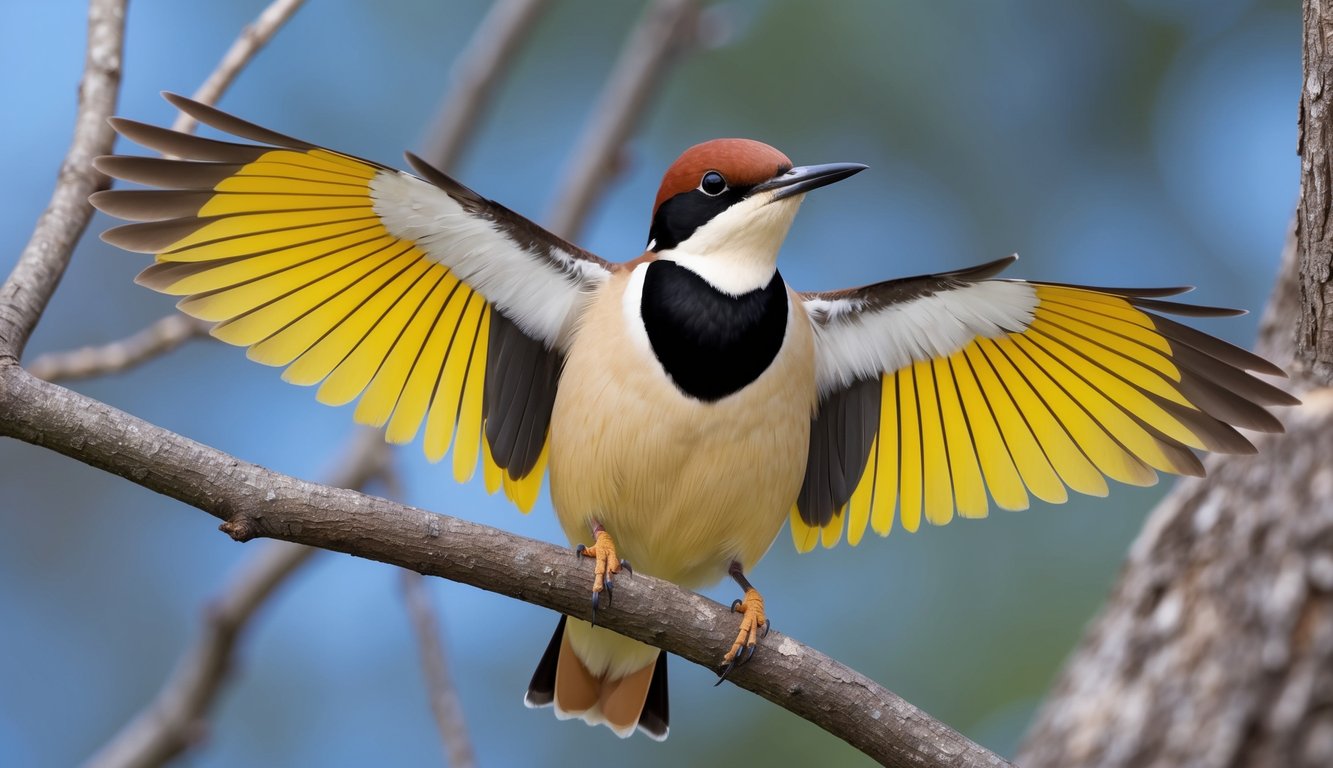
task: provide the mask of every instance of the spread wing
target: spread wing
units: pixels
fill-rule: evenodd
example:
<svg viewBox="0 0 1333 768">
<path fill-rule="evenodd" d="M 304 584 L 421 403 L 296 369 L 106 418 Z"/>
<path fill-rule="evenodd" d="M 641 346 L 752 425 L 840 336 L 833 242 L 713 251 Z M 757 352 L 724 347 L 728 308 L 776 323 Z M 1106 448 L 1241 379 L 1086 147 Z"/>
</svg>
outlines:
<svg viewBox="0 0 1333 768">
<path fill-rule="evenodd" d="M 117 118 L 113 124 L 123 136 L 169 157 L 99 157 L 96 167 L 114 177 L 160 189 L 102 191 L 91 199 L 101 211 L 136 222 L 109 230 L 103 239 L 129 250 L 157 255 L 137 281 L 155 290 L 182 297 L 180 310 L 216 324 L 211 333 L 223 341 L 248 348 L 247 357 L 268 365 L 287 366 L 282 378 L 301 385 L 318 385 L 317 399 L 335 405 L 357 400 L 355 420 L 387 429 L 387 440 L 404 444 L 424 431 L 424 450 L 432 461 L 441 459 L 452 447 L 454 476 L 461 482 L 473 476 L 480 456 L 488 490 L 502 487 L 526 512 L 535 501 L 544 471 L 548 428 L 566 332 L 586 292 L 608 276 L 608 264 L 458 183 L 409 154 L 408 158 L 422 178 L 278 134 L 179 96 L 166 95 L 171 103 L 207 125 L 257 144 L 224 143 Z"/>
<path fill-rule="evenodd" d="M 990 502 L 1003 509 L 1026 509 L 1030 495 L 1049 502 L 1065 502 L 1068 489 L 1091 495 L 1107 494 L 1106 477 L 1140 487 L 1156 483 L 1157 471 L 1198 476 L 1204 470 L 1193 449 L 1239 453 L 1255 449 L 1234 427 L 1279 433 L 1283 426 L 1264 406 L 1295 404 L 1296 399 L 1246 372 L 1282 375 L 1281 369 L 1253 354 L 1164 317 L 1160 313 L 1201 317 L 1240 314 L 1235 311 L 1161 300 L 1189 289 L 1118 289 L 991 279 L 1018 257 L 1011 257 L 965 270 L 892 281 L 844 291 L 802 294 L 814 327 L 820 406 L 813 424 L 807 475 L 790 520 L 798 550 L 835 546 L 846 526 L 848 541 L 855 546 L 868 528 L 887 536 L 897 516 L 905 530 L 916 531 L 922 519 L 944 525 L 954 516 L 985 517 Z"/>
</svg>

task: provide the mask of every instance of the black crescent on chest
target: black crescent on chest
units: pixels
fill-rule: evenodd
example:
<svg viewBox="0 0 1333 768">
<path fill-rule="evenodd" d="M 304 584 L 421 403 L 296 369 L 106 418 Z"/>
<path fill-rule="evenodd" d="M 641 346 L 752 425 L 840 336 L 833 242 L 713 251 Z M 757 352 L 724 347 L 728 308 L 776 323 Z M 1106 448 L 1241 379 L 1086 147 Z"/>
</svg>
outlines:
<svg viewBox="0 0 1333 768">
<path fill-rule="evenodd" d="M 776 271 L 767 286 L 736 296 L 720 291 L 694 272 L 669 260 L 651 262 L 646 268 L 641 301 L 641 316 L 654 354 L 674 383 L 688 396 L 710 403 L 735 393 L 759 377 L 775 359 L 784 341 L 788 319 L 788 296 L 784 282 Z"/>
</svg>

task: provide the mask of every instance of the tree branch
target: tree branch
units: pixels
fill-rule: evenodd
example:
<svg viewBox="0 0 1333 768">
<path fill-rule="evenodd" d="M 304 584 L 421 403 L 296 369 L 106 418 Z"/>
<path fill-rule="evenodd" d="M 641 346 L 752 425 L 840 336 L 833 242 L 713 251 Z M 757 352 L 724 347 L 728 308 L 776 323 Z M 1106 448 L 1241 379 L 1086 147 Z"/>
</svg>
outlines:
<svg viewBox="0 0 1333 768">
<path fill-rule="evenodd" d="M 87 196 L 107 185 L 108 179 L 91 167 L 91 158 L 111 151 L 114 134 L 106 119 L 114 113 L 121 72 L 126 0 L 91 0 L 89 7 L 88 38 L 73 141 L 60 170 L 55 190 L 16 266 L 0 289 L 0 360 L 17 361 L 67 266 L 74 247 L 93 214 Z"/>
<path fill-rule="evenodd" d="M 212 324 L 181 314 L 176 313 L 161 318 L 130 336 L 105 344 L 40 355 L 29 364 L 28 369 L 34 376 L 52 382 L 90 378 L 125 371 L 176 349 L 192 339 L 207 338 Z"/>
<path fill-rule="evenodd" d="M 447 171 L 454 165 L 472 134 L 497 83 L 508 71 L 522 43 L 547 5 L 547 0 L 497 0 L 454 65 L 448 97 L 441 108 L 434 127 L 423 144 L 423 156 L 438 168 Z"/>
<path fill-rule="evenodd" d="M 552 231 L 563 237 L 573 238 L 581 227 L 598 196 L 618 170 L 624 146 L 675 54 L 697 34 L 698 12 L 695 0 L 656 0 L 646 10 L 627 40 L 585 129 L 561 177 L 565 180 L 546 219 Z"/>
<path fill-rule="evenodd" d="M 448 764 L 454 768 L 470 768 L 475 765 L 475 756 L 466 726 L 461 702 L 451 676 L 446 652 L 438 630 L 438 620 L 422 575 L 405 569 L 400 572 L 405 604 L 418 642 L 420 659 L 424 672 L 429 699 Z"/>
<path fill-rule="evenodd" d="M 207 730 L 207 716 L 230 671 L 241 635 L 258 610 L 285 580 L 319 550 L 290 542 L 268 542 L 243 563 L 230 581 L 204 610 L 200 637 L 186 650 L 154 699 L 87 761 L 86 768 L 121 768 L 162 765 L 202 740 Z"/>
<path fill-rule="evenodd" d="M 174 350 L 186 341 L 207 336 L 211 324 L 172 313 L 128 337 L 103 345 L 86 347 L 65 352 L 49 353 L 32 362 L 30 369 L 35 376 L 51 381 L 88 378 L 124 371 Z M 274 0 L 252 23 L 246 26 L 205 81 L 195 92 L 193 98 L 208 105 L 215 103 L 245 67 L 302 5 L 305 0 Z M 196 129 L 197 121 L 182 112 L 173 124 L 174 130 L 189 133 Z M 80 161 L 87 172 L 94 173 L 87 159 L 110 151 L 109 143 L 105 148 Z"/>
<path fill-rule="evenodd" d="M 274 0 L 252 23 L 246 26 L 224 55 L 219 64 L 193 95 L 194 100 L 213 105 L 239 74 L 301 6 L 305 0 Z M 197 121 L 181 112 L 173 124 L 173 129 L 182 132 L 193 132 L 197 126 Z"/>
<path fill-rule="evenodd" d="M 299 480 L 238 459 L 59 386 L 36 379 L 16 365 L 0 363 L 0 433 L 67 455 L 204 510 L 224 521 L 220 528 L 238 540 L 269 537 L 351 554 L 454 580 L 572 615 L 588 616 L 587 584 L 592 566 L 563 548 L 513 535 L 507 532 L 350 491 Z M 730 680 L 816 724 L 880 762 L 892 766 L 1002 766 L 1008 764 L 868 678 L 792 638 L 773 631 L 755 660 L 732 673 Z M 635 612 L 599 611 L 598 621 L 613 630 L 712 669 L 734 640 L 734 615 L 726 607 L 664 581 L 641 575 L 617 583 L 618 594 Z"/>
</svg>

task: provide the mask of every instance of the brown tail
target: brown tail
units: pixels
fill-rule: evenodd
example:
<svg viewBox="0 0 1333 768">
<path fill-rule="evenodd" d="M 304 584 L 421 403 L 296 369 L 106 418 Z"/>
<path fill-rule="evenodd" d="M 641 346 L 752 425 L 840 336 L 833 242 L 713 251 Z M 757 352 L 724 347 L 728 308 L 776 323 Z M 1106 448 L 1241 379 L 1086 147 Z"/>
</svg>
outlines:
<svg viewBox="0 0 1333 768">
<path fill-rule="evenodd" d="M 657 741 L 665 740 L 669 730 L 669 707 L 665 653 L 659 653 L 654 663 L 623 677 L 610 679 L 592 674 L 574 652 L 565 632 L 567 618 L 562 616 L 530 683 L 524 701 L 527 707 L 536 708 L 554 705 L 557 716 L 563 719 L 577 717 L 591 724 L 605 724 L 624 739 L 637 729 Z"/>
</svg>

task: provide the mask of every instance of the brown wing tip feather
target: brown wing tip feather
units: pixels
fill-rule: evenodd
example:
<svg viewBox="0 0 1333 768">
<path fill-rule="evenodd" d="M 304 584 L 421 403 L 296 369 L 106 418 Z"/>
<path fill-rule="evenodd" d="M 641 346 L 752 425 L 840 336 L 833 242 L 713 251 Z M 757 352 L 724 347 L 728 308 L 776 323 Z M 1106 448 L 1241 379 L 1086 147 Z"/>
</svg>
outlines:
<svg viewBox="0 0 1333 768">
<path fill-rule="evenodd" d="M 472 190 L 454 179 L 418 155 L 410 151 L 405 151 L 404 156 L 410 167 L 424 180 L 438 187 L 457 199 L 461 198 L 474 202 L 483 202 L 482 198 Z"/>
<path fill-rule="evenodd" d="M 162 97 L 173 106 L 201 123 L 238 137 L 266 144 L 298 149 L 314 149 L 315 145 L 287 135 L 279 133 L 229 114 L 210 105 L 167 91 L 161 91 Z"/>
<path fill-rule="evenodd" d="M 970 280 L 985 280 L 1002 272 L 1021 258 L 1016 252 L 1008 255 L 982 264 L 945 273 L 941 276 L 964 278 Z"/>
</svg>

